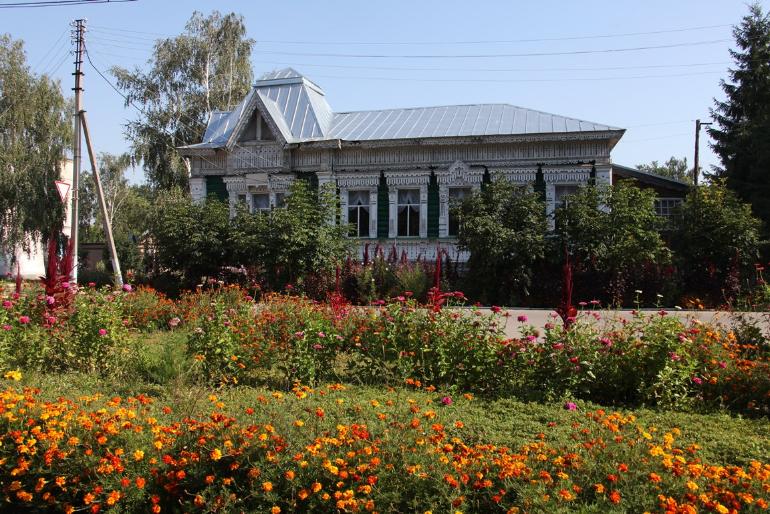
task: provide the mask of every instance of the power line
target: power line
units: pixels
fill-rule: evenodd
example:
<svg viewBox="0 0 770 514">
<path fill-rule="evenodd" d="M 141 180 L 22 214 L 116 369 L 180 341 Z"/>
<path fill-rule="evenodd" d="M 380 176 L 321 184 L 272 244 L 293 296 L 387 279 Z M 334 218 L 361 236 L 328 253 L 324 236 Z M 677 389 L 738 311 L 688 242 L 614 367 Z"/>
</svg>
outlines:
<svg viewBox="0 0 770 514">
<path fill-rule="evenodd" d="M 395 77 L 369 76 L 370 77 L 357 76 L 315 75 L 313 77 L 350 80 L 351 79 L 360 80 L 394 81 L 417 82 L 430 82 L 449 83 L 456 82 L 479 83 L 528 83 L 586 81 L 634 80 L 643 79 L 673 78 L 678 77 L 686 77 L 715 74 L 722 74 L 724 71 L 706 71 L 704 72 L 683 73 L 675 74 L 645 75 L 598 77 L 574 77 L 550 78 L 506 79 L 482 78 L 455 79 L 447 78 L 417 78 Z"/>
<path fill-rule="evenodd" d="M 0 9 L 23 8 L 34 8 L 51 7 L 66 6 L 89 5 L 94 4 L 117 3 L 134 2 L 138 0 L 43 0 L 39 1 L 18 2 L 8 3 L 0 3 Z"/>
<path fill-rule="evenodd" d="M 331 41 L 275 40 L 259 40 L 259 43 L 281 44 L 314 45 L 424 45 L 455 45 L 466 44 L 470 45 L 485 44 L 502 44 L 580 40 L 613 38 L 686 32 L 729 27 L 730 24 L 713 25 L 668 29 L 652 31 L 568 36 L 524 39 L 504 40 L 426 41 Z M 173 35 L 113 27 L 94 25 L 91 29 L 106 33 L 122 33 L 153 35 L 167 37 L 174 37 Z"/>
<path fill-rule="evenodd" d="M 322 57 L 349 58 L 379 58 L 392 59 L 396 58 L 409 59 L 450 59 L 520 57 L 534 57 L 580 55 L 591 54 L 618 53 L 696 46 L 708 45 L 729 42 L 729 38 L 713 40 L 657 45 L 607 49 L 583 50 L 552 52 L 513 53 L 499 54 L 425 54 L 421 55 L 415 54 L 361 54 L 294 52 L 260 50 L 264 54 Z"/>
<path fill-rule="evenodd" d="M 719 62 L 669 64 L 624 66 L 590 67 L 528 68 L 460 68 L 430 67 L 365 66 L 306 63 L 298 63 L 274 61 L 252 61 L 253 63 L 286 66 L 329 68 L 364 70 L 395 71 L 420 71 L 441 72 L 445 71 L 454 72 L 554 72 L 559 71 L 574 72 L 585 71 L 589 72 L 598 71 L 641 69 L 676 68 L 683 68 L 716 65 L 723 66 L 733 64 L 725 61 Z"/>
<path fill-rule="evenodd" d="M 64 37 L 68 30 L 66 27 L 62 32 L 58 38 L 44 55 L 36 64 L 32 69 L 37 71 L 41 65 L 45 62 L 54 50 L 57 47 Z M 50 61 L 48 64 L 50 65 Z"/>
</svg>

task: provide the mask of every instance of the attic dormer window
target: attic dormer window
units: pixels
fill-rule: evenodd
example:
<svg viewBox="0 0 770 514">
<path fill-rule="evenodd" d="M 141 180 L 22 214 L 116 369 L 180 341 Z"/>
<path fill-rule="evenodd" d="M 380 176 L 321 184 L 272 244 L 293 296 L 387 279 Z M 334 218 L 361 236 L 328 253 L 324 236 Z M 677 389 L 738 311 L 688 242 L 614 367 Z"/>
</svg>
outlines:
<svg viewBox="0 0 770 514">
<path fill-rule="evenodd" d="M 240 137 L 239 141 L 243 142 L 248 141 L 256 141 L 258 138 L 258 127 L 259 117 L 256 113 L 250 120 Z"/>
</svg>

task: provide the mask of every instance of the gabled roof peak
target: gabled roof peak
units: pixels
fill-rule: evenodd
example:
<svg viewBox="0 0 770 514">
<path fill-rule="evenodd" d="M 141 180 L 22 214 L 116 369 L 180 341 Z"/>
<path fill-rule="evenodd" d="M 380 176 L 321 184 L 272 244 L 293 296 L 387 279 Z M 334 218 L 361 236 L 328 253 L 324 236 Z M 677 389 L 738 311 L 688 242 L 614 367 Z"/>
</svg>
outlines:
<svg viewBox="0 0 770 514">
<path fill-rule="evenodd" d="M 255 83 L 254 87 L 260 88 L 264 87 L 284 85 L 295 84 L 302 84 L 314 90 L 319 94 L 324 95 L 322 88 L 308 79 L 303 75 L 290 67 L 278 70 L 274 70 L 263 74 Z"/>
</svg>

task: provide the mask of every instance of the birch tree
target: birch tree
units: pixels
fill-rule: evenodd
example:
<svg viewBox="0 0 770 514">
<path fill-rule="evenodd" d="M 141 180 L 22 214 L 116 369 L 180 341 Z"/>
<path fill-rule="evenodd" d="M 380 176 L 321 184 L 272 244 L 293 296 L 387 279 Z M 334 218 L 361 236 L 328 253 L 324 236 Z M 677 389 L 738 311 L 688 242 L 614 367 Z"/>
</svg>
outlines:
<svg viewBox="0 0 770 514">
<path fill-rule="evenodd" d="M 126 133 L 132 144 L 134 154 L 142 161 L 148 181 L 156 188 L 186 187 L 190 169 L 184 159 L 176 152 L 175 147 L 200 142 L 212 110 L 228 110 L 248 92 L 252 79 L 250 58 L 254 40 L 247 38 L 243 17 L 234 13 L 223 15 L 217 10 L 206 16 L 196 11 L 189 20 L 183 33 L 177 37 L 157 40 L 146 71 L 139 67 L 130 70 L 120 67 L 110 69 L 126 98 L 126 104 L 142 109 L 139 117 L 126 125 Z"/>
</svg>

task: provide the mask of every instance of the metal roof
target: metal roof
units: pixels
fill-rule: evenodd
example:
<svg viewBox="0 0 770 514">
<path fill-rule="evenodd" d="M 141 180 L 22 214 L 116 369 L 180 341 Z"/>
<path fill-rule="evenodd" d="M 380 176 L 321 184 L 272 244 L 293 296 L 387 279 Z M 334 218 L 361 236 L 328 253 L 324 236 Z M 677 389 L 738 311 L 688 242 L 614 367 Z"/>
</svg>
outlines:
<svg viewBox="0 0 770 514">
<path fill-rule="evenodd" d="M 291 67 L 266 73 L 257 80 L 249 94 L 232 112 L 212 112 L 203 142 L 188 148 L 223 148 L 233 136 L 233 131 L 243 115 L 251 115 L 256 104 L 253 96 L 257 95 L 287 142 L 300 142 L 336 139 L 358 141 L 476 136 L 543 134 L 586 132 L 619 131 L 624 129 L 601 124 L 547 113 L 506 104 L 478 104 L 333 113 L 326 100 L 322 89 Z"/>
<path fill-rule="evenodd" d="M 475 104 L 463 105 L 339 113 L 335 113 L 329 137 L 347 140 L 364 140 L 504 135 L 540 134 L 621 130 L 615 127 L 551 114 L 506 104 Z"/>
</svg>

